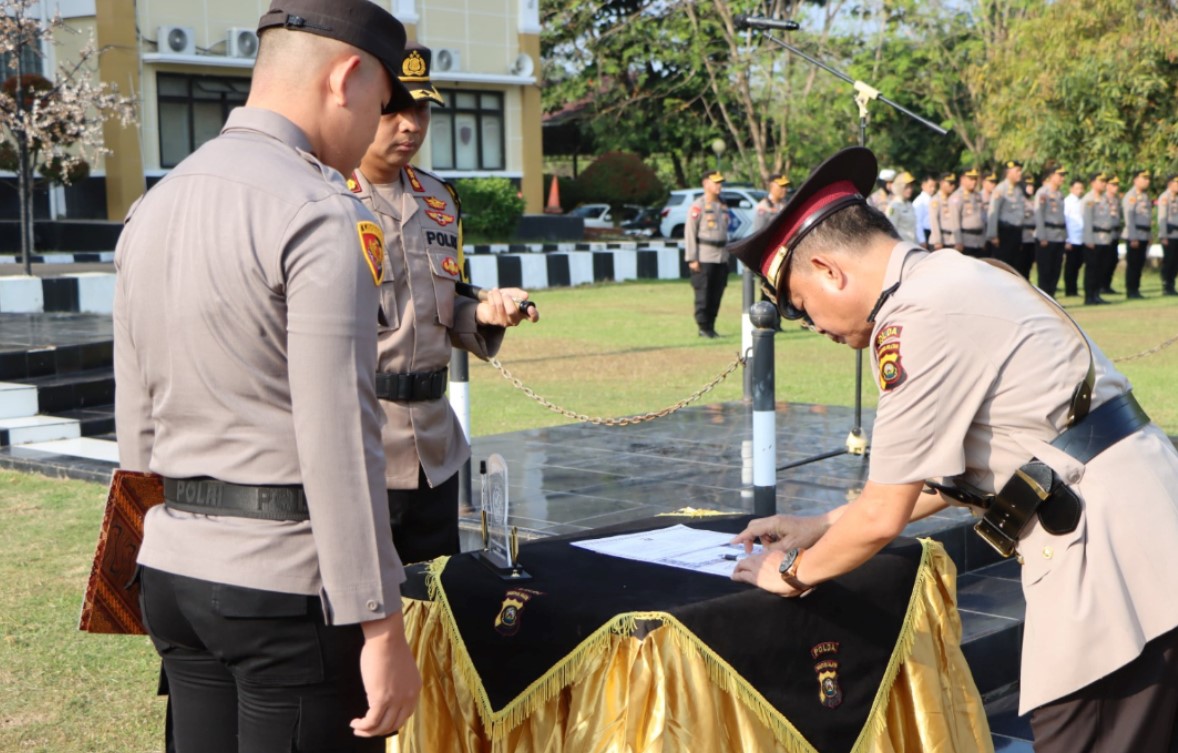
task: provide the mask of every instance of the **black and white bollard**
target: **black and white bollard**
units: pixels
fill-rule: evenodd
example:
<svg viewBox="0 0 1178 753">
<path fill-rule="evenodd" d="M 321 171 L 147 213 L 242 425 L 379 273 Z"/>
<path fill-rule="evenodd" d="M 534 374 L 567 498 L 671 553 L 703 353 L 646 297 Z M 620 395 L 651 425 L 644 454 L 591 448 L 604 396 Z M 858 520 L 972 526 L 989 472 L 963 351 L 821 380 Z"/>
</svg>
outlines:
<svg viewBox="0 0 1178 753">
<path fill-rule="evenodd" d="M 774 338 L 779 315 L 771 303 L 760 301 L 750 307 L 750 321 L 754 327 L 752 349 L 752 386 L 753 431 L 752 442 L 753 485 L 754 512 L 761 517 L 776 514 L 776 471 L 775 410 Z"/>
<path fill-rule="evenodd" d="M 451 406 L 457 416 L 468 446 L 471 440 L 470 422 L 469 355 L 464 349 L 452 348 L 449 371 L 449 387 L 448 392 Z M 472 506 L 472 491 L 471 462 L 469 458 L 458 470 L 458 500 L 459 510 L 469 510 Z"/>
</svg>

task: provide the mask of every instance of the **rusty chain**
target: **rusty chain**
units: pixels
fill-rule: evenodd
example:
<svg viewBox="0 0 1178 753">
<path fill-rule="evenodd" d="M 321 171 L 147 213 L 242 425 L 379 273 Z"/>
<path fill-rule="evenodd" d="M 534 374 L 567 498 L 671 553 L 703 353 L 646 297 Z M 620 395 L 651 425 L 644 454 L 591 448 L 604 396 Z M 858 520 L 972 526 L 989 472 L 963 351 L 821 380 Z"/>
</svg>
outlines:
<svg viewBox="0 0 1178 753">
<path fill-rule="evenodd" d="M 738 354 L 734 360 L 717 376 L 704 386 L 687 397 L 662 410 L 615 418 L 593 417 L 570 410 L 557 405 L 536 393 L 504 367 L 498 359 L 493 358 L 488 361 L 517 389 L 521 391 L 529 398 L 551 411 L 577 421 L 612 427 L 634 425 L 650 421 L 670 415 L 695 402 L 722 382 L 746 361 L 743 355 Z"/>
<path fill-rule="evenodd" d="M 1131 361 L 1153 355 L 1163 350 L 1178 341 L 1178 334 L 1164 341 L 1158 345 L 1131 355 L 1110 359 L 1115 363 L 1121 363 Z"/>
</svg>

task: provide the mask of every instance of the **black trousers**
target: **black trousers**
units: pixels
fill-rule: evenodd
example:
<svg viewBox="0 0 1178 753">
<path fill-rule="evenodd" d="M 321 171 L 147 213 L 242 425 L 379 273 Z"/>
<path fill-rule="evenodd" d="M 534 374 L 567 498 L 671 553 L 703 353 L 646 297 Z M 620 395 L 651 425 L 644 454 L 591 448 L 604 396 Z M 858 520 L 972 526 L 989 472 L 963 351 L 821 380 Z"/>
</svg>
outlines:
<svg viewBox="0 0 1178 753">
<path fill-rule="evenodd" d="M 1103 277 L 1102 288 L 1106 290 L 1112 290 L 1112 284 L 1116 269 L 1119 263 L 1119 241 L 1115 240 L 1112 243 L 1101 246 L 1101 270 Z"/>
<path fill-rule="evenodd" d="M 428 561 L 444 555 L 456 554 L 460 551 L 458 525 L 458 474 L 454 475 L 436 487 L 430 488 L 423 468 L 419 470 L 418 488 L 411 490 L 388 490 L 388 498 L 394 543 L 404 564 Z"/>
<path fill-rule="evenodd" d="M 1016 270 L 1020 269 L 1019 263 L 1022 247 L 1022 236 L 1023 230 L 1021 226 L 1000 224 L 998 231 L 998 241 L 994 256 L 998 260 L 1007 264 Z"/>
<path fill-rule="evenodd" d="M 695 320 L 700 330 L 713 332 L 715 323 L 729 275 L 729 265 L 725 263 L 700 262 L 700 270 L 691 274 L 691 282 L 695 296 Z"/>
<path fill-rule="evenodd" d="M 1138 293 L 1143 269 L 1145 264 L 1149 241 L 1136 241 L 1136 249 L 1133 241 L 1126 241 L 1126 266 L 1125 285 L 1127 293 Z"/>
<path fill-rule="evenodd" d="M 1020 251 L 1016 259 L 1017 263 L 1016 268 L 1029 282 L 1031 271 L 1036 260 L 1038 243 L 1034 241 L 1022 242 Z"/>
<path fill-rule="evenodd" d="M 1173 238 L 1169 239 L 1162 239 L 1163 255 L 1161 274 L 1164 290 L 1170 292 L 1174 292 L 1176 279 L 1178 276 L 1178 238 Z"/>
<path fill-rule="evenodd" d="M 1041 753 L 1178 753 L 1178 630 L 1173 630 L 1147 643 L 1140 657 L 1129 664 L 1072 694 L 1034 710 L 1031 715 L 1035 752 Z"/>
<path fill-rule="evenodd" d="M 1063 274 L 1065 294 L 1071 296 L 1078 295 L 1079 291 L 1078 283 L 1080 270 L 1085 261 L 1083 244 L 1072 245 L 1071 250 L 1064 250 Z"/>
<path fill-rule="evenodd" d="M 1055 296 L 1064 254 L 1064 242 L 1048 242 L 1046 247 L 1037 242 L 1035 252 L 1035 262 L 1038 269 L 1038 287 L 1051 296 Z"/>
<path fill-rule="evenodd" d="M 1085 298 L 1089 300 L 1098 296 L 1106 285 L 1104 264 L 1107 246 L 1095 244 L 1092 248 L 1086 245 L 1083 249 L 1084 269 L 1083 281 Z"/>
<path fill-rule="evenodd" d="M 354 736 L 348 722 L 367 713 L 367 703 L 358 664 L 364 639 L 359 625 L 333 626 L 325 624 L 319 598 L 240 587 L 180 576 L 144 567 L 140 569 L 140 602 L 146 629 L 163 661 L 170 693 L 170 731 L 177 753 L 326 753 L 335 751 L 383 753 L 387 738 L 364 739 Z"/>
</svg>

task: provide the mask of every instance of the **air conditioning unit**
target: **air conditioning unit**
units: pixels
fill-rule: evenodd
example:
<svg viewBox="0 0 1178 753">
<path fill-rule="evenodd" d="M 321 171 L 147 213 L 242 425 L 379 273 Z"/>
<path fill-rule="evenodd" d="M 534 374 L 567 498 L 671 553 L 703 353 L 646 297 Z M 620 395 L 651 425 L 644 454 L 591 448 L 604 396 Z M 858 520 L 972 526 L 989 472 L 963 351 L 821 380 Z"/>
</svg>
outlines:
<svg viewBox="0 0 1178 753">
<path fill-rule="evenodd" d="M 227 38 L 226 53 L 228 57 L 237 58 L 256 58 L 259 42 L 257 33 L 253 28 L 236 27 L 228 29 Z"/>
<path fill-rule="evenodd" d="M 157 39 L 159 52 L 180 55 L 196 55 L 196 49 L 194 29 L 190 27 L 172 26 L 159 26 Z"/>
<path fill-rule="evenodd" d="M 449 48 L 441 48 L 434 51 L 433 56 L 433 67 L 435 71 L 442 72 L 451 72 L 460 70 L 460 54 L 457 49 Z"/>
<path fill-rule="evenodd" d="M 534 72 L 534 62 L 531 56 L 525 53 L 520 53 L 509 67 L 509 71 L 512 75 L 524 77 L 531 76 Z"/>
</svg>

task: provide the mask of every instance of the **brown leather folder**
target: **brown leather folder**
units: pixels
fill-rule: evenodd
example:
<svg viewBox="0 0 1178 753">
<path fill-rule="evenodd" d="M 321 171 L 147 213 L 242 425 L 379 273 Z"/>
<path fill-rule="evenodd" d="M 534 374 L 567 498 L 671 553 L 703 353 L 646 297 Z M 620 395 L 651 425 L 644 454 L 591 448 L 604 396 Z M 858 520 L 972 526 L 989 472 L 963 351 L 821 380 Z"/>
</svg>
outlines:
<svg viewBox="0 0 1178 753">
<path fill-rule="evenodd" d="M 144 634 L 139 603 L 139 585 L 131 583 L 135 573 L 137 556 L 143 537 L 143 523 L 146 510 L 164 501 L 162 477 L 150 473 L 116 470 L 113 475 L 91 573 L 83 601 L 79 629 L 86 632 L 110 634 Z"/>
</svg>

